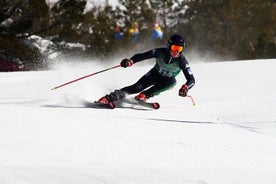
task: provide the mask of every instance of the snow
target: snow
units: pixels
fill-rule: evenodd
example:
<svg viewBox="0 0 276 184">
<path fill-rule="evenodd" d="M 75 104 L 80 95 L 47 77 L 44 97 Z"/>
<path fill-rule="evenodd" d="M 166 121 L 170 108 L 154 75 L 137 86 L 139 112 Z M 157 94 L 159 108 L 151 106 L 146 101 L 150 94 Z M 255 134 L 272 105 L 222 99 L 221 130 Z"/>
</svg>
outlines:
<svg viewBox="0 0 276 184">
<path fill-rule="evenodd" d="M 105 5 L 106 1 L 107 0 L 87 0 L 86 6 L 85 10 L 86 8 L 86 11 L 90 10 L 92 7 L 101 5 Z M 118 0 L 108 0 L 108 2 L 111 6 L 116 7 L 114 6 L 118 6 L 120 5 Z M 46 0 L 46 3 L 49 4 L 53 4 L 58 2 L 60 0 Z"/>
<path fill-rule="evenodd" d="M 196 103 L 195 107 L 189 98 L 177 97 L 178 90 L 185 80 L 182 74 L 177 77 L 178 83 L 175 88 L 156 97 L 151 101 L 158 101 L 162 107 L 158 110 L 150 110 L 137 106 L 133 107 L 129 105 L 111 110 L 87 108 L 83 105 L 82 100 L 93 101 L 115 89 L 134 83 L 138 78 L 152 67 L 152 63 L 145 61 L 126 69 L 122 68 L 117 68 L 79 81 L 55 90 L 49 90 L 53 87 L 80 77 L 119 64 L 110 62 L 102 66 L 96 61 L 92 62 L 64 64 L 57 66 L 50 71 L 0 73 L 0 107 L 1 111 L 0 134 L 0 184 L 41 184 L 45 183 L 60 184 L 90 183 L 97 184 L 136 184 L 140 183 L 155 184 L 244 184 L 276 184 L 276 86 L 275 59 L 209 63 L 195 63 L 190 58 L 190 63 L 196 79 L 196 85 L 189 91 Z"/>
</svg>

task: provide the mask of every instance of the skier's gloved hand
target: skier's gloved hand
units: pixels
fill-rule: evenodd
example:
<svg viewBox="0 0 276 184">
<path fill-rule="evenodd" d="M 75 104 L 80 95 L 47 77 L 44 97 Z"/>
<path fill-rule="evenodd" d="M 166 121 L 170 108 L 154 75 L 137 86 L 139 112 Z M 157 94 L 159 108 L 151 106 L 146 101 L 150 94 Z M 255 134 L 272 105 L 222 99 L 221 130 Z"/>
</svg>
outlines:
<svg viewBox="0 0 276 184">
<path fill-rule="evenodd" d="M 184 97 L 186 97 L 188 93 L 188 89 L 189 90 L 187 85 L 183 85 L 179 90 L 179 96 Z"/>
<path fill-rule="evenodd" d="M 134 62 L 132 60 L 128 59 L 123 59 L 120 64 L 122 68 L 123 66 L 125 68 L 130 66 L 133 65 Z"/>
</svg>

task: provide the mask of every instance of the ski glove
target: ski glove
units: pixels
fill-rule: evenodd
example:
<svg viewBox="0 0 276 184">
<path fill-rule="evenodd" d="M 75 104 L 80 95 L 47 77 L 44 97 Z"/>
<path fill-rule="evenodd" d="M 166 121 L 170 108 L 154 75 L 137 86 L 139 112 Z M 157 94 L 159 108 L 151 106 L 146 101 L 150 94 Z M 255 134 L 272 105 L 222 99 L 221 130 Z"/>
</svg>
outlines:
<svg viewBox="0 0 276 184">
<path fill-rule="evenodd" d="M 188 89 L 189 90 L 187 85 L 183 85 L 179 90 L 179 96 L 184 97 L 186 97 L 188 93 Z"/>
<path fill-rule="evenodd" d="M 122 68 L 123 66 L 125 68 L 130 66 L 133 65 L 134 62 L 132 60 L 128 59 L 123 59 L 120 64 Z"/>
</svg>

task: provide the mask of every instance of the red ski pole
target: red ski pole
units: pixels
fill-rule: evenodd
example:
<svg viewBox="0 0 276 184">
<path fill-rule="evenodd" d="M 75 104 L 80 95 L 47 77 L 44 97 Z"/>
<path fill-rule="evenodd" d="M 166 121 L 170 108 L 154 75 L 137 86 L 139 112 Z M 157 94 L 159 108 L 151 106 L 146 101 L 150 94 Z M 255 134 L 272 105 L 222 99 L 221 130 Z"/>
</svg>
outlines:
<svg viewBox="0 0 276 184">
<path fill-rule="evenodd" d="M 101 73 L 106 71 L 120 67 L 120 65 L 116 65 L 116 66 L 111 67 L 97 72 L 84 76 L 68 82 L 52 88 L 51 90 L 54 90 L 64 86 L 75 82 L 91 76 Z"/>
<path fill-rule="evenodd" d="M 194 107 L 196 105 L 194 100 L 192 96 L 190 95 L 186 96 L 189 97 L 191 100 L 193 104 Z"/>
</svg>

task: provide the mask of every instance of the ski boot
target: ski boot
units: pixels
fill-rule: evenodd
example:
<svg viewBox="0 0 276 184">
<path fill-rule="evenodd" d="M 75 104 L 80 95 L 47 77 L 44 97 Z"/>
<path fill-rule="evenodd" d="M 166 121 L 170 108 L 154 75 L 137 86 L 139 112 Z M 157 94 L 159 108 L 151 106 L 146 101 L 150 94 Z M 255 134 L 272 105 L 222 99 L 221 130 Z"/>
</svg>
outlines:
<svg viewBox="0 0 276 184">
<path fill-rule="evenodd" d="M 134 97 L 134 98 L 137 102 L 139 104 L 143 106 L 155 109 L 159 109 L 160 108 L 160 104 L 157 102 L 146 102 L 146 101 L 149 97 L 143 93 L 140 93 L 140 94 Z"/>
<path fill-rule="evenodd" d="M 104 97 L 101 97 L 98 101 L 97 99 L 96 103 L 105 104 L 107 105 L 112 109 L 116 108 L 115 107 L 115 105 L 113 101 L 109 101 L 105 95 Z"/>
<path fill-rule="evenodd" d="M 133 98 L 137 101 L 142 101 L 146 102 L 147 98 L 145 94 L 143 93 L 141 93 Z"/>
<path fill-rule="evenodd" d="M 114 90 L 116 91 L 112 92 L 109 94 L 101 98 L 97 101 L 96 101 L 97 103 L 108 104 L 110 108 L 114 109 L 115 108 L 115 104 L 114 101 L 121 99 L 125 97 L 125 93 L 123 91 L 119 90 Z"/>
</svg>

